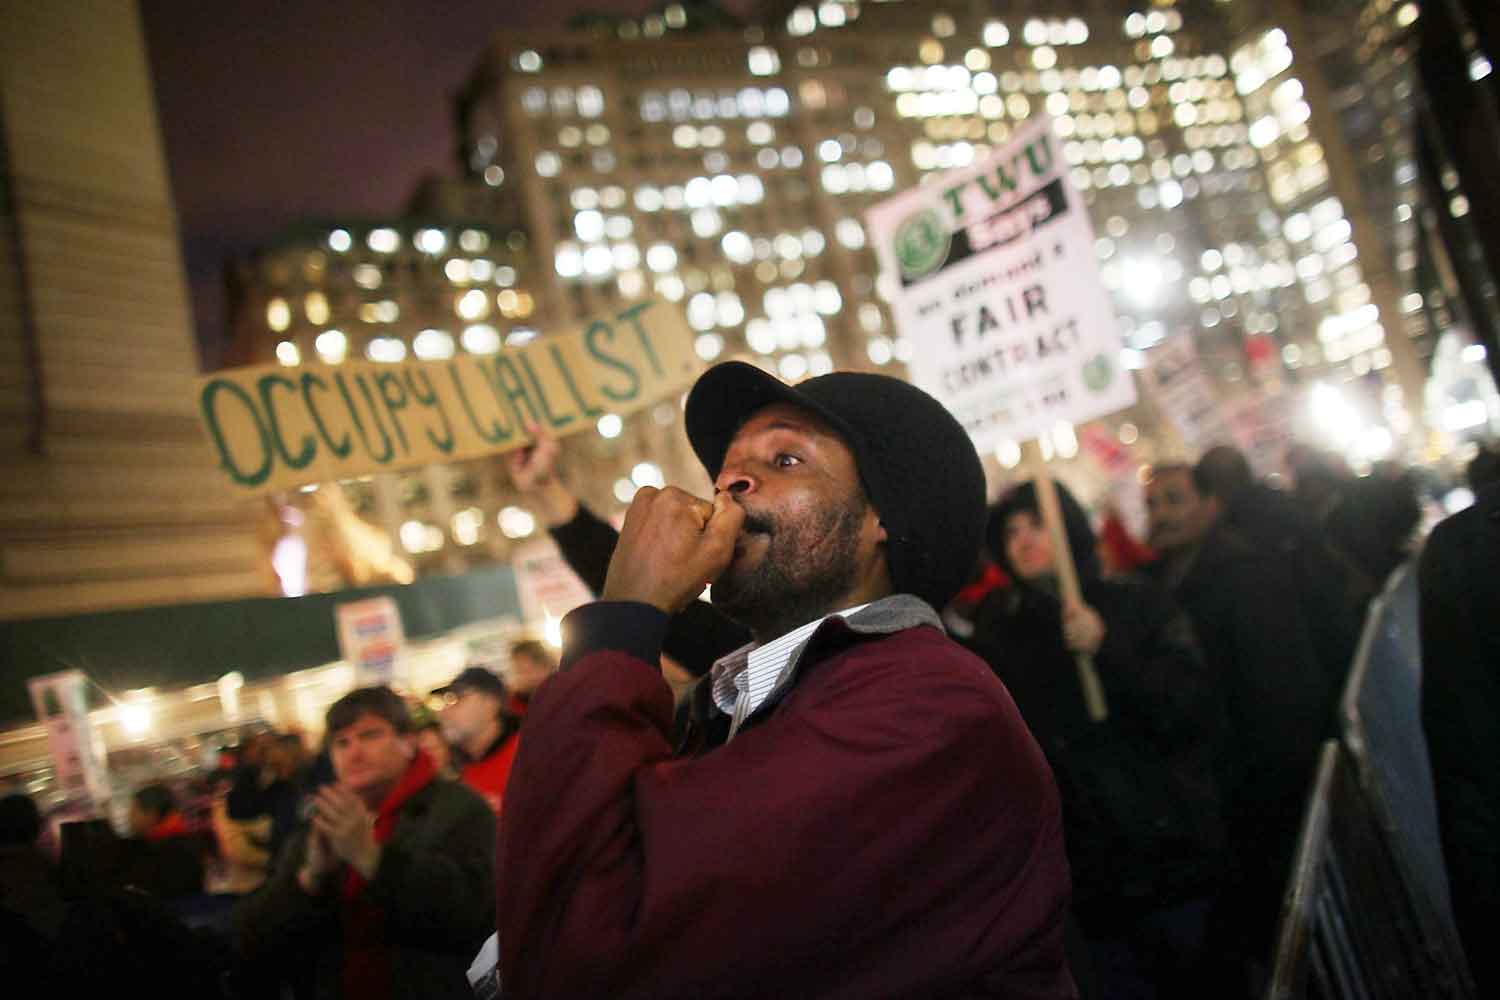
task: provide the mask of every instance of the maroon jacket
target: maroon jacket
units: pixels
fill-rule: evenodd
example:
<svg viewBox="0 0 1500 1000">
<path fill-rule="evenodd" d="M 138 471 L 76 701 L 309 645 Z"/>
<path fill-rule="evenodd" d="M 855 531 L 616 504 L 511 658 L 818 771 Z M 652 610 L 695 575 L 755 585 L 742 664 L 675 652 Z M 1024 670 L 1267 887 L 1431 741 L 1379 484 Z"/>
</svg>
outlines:
<svg viewBox="0 0 1500 1000">
<path fill-rule="evenodd" d="M 900 595 L 824 624 L 797 655 L 794 685 L 778 690 L 731 741 L 693 758 L 674 756 L 672 696 L 648 653 L 665 628 L 665 617 L 643 605 L 599 603 L 575 610 L 566 627 L 584 635 L 581 654 L 534 696 L 501 821 L 497 864 L 501 981 L 507 997 L 974 997 L 1061 998 L 1076 996 L 1063 956 L 1062 927 L 1070 889 L 1057 794 L 1049 768 L 1006 691 L 983 662 L 944 636 L 930 607 Z"/>
</svg>

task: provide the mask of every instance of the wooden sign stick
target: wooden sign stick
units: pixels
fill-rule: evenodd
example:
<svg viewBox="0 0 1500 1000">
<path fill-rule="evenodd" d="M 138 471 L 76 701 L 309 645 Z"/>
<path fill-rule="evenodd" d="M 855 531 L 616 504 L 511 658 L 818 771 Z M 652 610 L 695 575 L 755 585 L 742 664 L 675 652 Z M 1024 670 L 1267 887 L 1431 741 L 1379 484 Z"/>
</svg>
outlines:
<svg viewBox="0 0 1500 1000">
<path fill-rule="evenodd" d="M 1036 441 L 1031 441 L 1025 445 L 1033 472 L 1040 512 L 1051 541 L 1063 608 L 1083 603 L 1079 580 L 1054 484 Z M 1108 709 L 1102 686 L 1089 653 L 1075 653 L 1075 663 L 1090 720 L 1099 722 L 1108 718 Z"/>
</svg>

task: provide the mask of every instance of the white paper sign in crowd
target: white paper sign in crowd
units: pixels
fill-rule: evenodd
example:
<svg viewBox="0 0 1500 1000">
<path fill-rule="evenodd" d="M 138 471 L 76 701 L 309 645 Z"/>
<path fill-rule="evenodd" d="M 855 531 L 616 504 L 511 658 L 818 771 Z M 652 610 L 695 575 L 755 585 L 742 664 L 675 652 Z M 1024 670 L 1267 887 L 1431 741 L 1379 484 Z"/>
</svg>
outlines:
<svg viewBox="0 0 1500 1000">
<path fill-rule="evenodd" d="M 103 802 L 109 795 L 109 785 L 102 747 L 90 723 L 87 701 L 88 678 L 81 670 L 73 669 L 34 677 L 27 682 L 37 716 L 46 730 L 49 748 L 53 759 L 56 784 L 70 796 L 88 795 L 96 803 Z"/>
<path fill-rule="evenodd" d="M 1049 118 L 1039 115 L 1018 128 L 1011 139 L 981 163 L 955 170 L 873 207 L 867 218 L 899 332 L 914 343 L 909 368 L 911 380 L 941 400 L 968 429 L 980 449 L 1038 437 L 1061 422 L 1080 423 L 1131 405 L 1137 399 L 1133 379 L 1121 366 L 1121 337 L 1095 258 L 1093 230 L 1082 202 L 1067 180 L 1067 164 Z"/>
<path fill-rule="evenodd" d="M 1148 352 L 1149 365 L 1147 375 L 1154 399 L 1171 420 L 1190 453 L 1198 454 L 1217 444 L 1232 443 L 1233 436 L 1212 382 L 1200 363 L 1194 341 L 1190 335 L 1183 334 L 1168 338 Z"/>
<path fill-rule="evenodd" d="M 392 597 L 382 596 L 337 605 L 335 613 L 338 642 L 342 658 L 354 668 L 358 685 L 381 685 L 395 682 L 398 661 L 404 645 L 404 631 L 398 605 Z"/>
</svg>

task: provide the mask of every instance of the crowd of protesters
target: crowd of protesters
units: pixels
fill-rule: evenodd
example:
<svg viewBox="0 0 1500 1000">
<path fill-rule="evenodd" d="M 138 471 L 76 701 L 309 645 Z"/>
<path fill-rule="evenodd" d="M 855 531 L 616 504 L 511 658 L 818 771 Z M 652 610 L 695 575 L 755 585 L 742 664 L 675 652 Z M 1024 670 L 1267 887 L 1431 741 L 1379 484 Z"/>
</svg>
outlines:
<svg viewBox="0 0 1500 1000">
<path fill-rule="evenodd" d="M 358 688 L 329 708 L 321 752 L 311 755 L 297 734 L 248 734 L 219 775 L 207 824 L 189 823 L 164 784 L 138 789 L 130 816 L 132 850 L 115 852 L 86 887 L 52 864 L 35 805 L 22 795 L 0 799 L 3 968 L 39 970 L 82 989 L 106 981 L 69 958 L 81 947 L 114 957 L 113 989 L 165 974 L 209 997 L 467 997 L 470 961 L 497 928 L 500 984 L 509 996 L 795 996 L 1242 997 L 1260 992 L 1318 747 L 1330 735 L 1367 604 L 1415 547 L 1421 511 L 1416 480 L 1393 469 L 1358 477 L 1325 453 L 1293 449 L 1282 483 L 1266 482 L 1229 446 L 1148 470 L 1143 540 L 1106 506 L 1093 519 L 1065 486 L 1053 483 L 1062 533 L 1050 531 L 1037 482 L 1014 482 L 986 509 L 981 468 L 965 433 L 930 397 L 893 378 L 835 373 L 792 387 L 732 362 L 709 371 L 687 400 L 688 438 L 716 485 L 711 504 L 674 489 L 642 490 L 619 532 L 577 501 L 550 436 L 506 457 L 508 473 L 598 601 L 568 616 L 562 665 L 537 641 L 515 644 L 503 676 L 477 665 L 415 702 L 382 688 Z M 1424 651 L 1464 678 L 1431 703 L 1449 727 L 1433 754 L 1449 859 L 1474 875 L 1454 892 L 1471 927 L 1494 912 L 1493 768 L 1468 765 L 1493 760 L 1494 705 L 1462 694 L 1495 685 L 1492 626 L 1430 616 L 1424 603 Z M 1498 462 L 1485 450 L 1470 471 L 1481 504 L 1441 535 L 1493 531 Z M 1458 587 L 1483 540 L 1424 563 L 1424 591 Z M 184 902 L 205 892 L 205 864 L 231 905 L 209 919 Z"/>
</svg>

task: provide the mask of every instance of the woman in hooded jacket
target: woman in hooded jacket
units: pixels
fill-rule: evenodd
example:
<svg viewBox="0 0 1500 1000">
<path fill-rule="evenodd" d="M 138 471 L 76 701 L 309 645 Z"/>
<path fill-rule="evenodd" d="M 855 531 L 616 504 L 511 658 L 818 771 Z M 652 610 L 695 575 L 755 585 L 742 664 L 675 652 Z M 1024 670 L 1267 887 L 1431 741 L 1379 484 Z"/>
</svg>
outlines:
<svg viewBox="0 0 1500 1000">
<path fill-rule="evenodd" d="M 1034 484 L 1026 483 L 1011 490 L 991 509 L 988 536 L 991 553 L 1015 585 L 989 594 L 977 610 L 971 643 L 1006 685 L 1053 768 L 1062 799 L 1067 847 L 1074 882 L 1073 905 L 1103 997 L 1200 997 L 1208 970 L 1202 953 L 1206 922 L 1223 864 L 1223 837 L 1214 769 L 1223 730 L 1219 688 L 1200 657 L 1188 620 L 1165 593 L 1142 580 L 1101 578 L 1094 534 L 1079 503 L 1059 484 L 1056 490 L 1080 582 L 1082 602 L 1064 606 L 1054 567 L 1053 548 L 1038 508 Z M 1087 710 L 1075 660 L 1081 654 L 1091 657 L 1104 691 L 1108 715 L 1095 722 Z"/>
</svg>

